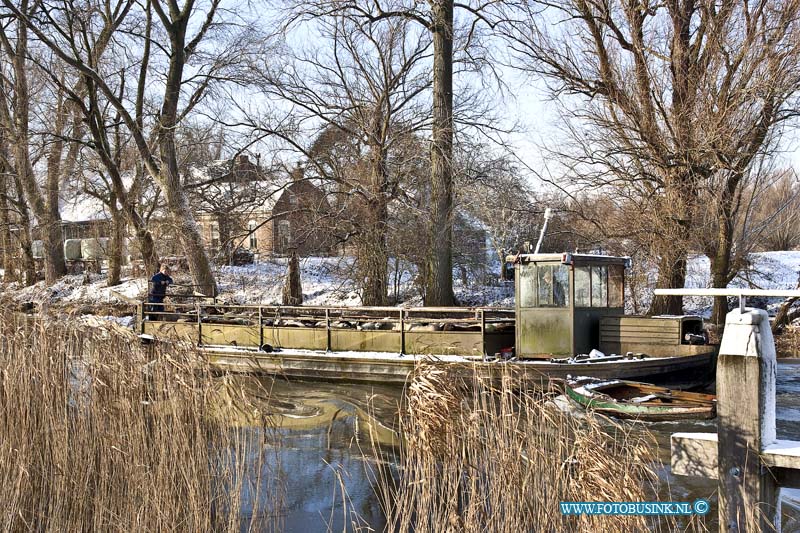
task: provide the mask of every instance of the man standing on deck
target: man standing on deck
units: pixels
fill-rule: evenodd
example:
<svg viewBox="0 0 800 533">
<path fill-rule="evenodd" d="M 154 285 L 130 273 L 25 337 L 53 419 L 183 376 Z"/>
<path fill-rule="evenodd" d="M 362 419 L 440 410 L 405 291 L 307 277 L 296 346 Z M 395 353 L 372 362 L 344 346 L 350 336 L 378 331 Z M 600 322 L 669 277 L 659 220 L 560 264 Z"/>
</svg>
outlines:
<svg viewBox="0 0 800 533">
<path fill-rule="evenodd" d="M 166 295 L 166 291 L 168 286 L 174 282 L 170 275 L 170 267 L 166 264 L 162 264 L 160 271 L 150 278 L 148 299 L 150 315 L 149 320 L 164 320 L 163 316 L 152 314 L 163 311 L 163 302 Z"/>
</svg>

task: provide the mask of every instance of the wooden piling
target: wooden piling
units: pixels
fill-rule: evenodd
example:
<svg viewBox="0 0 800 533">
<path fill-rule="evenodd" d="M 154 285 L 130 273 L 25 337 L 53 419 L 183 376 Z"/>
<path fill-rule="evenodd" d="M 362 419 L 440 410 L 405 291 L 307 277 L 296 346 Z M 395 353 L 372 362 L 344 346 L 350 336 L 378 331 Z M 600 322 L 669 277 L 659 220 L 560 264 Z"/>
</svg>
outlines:
<svg viewBox="0 0 800 533">
<path fill-rule="evenodd" d="M 776 526 L 778 490 L 774 477 L 762 464 L 760 453 L 768 445 L 775 441 L 775 391 L 776 357 L 768 316 L 765 311 L 750 309 L 743 312 L 737 309 L 728 314 L 717 367 L 718 417 L 718 450 L 719 512 L 720 529 L 728 531 L 769 531 Z"/>
</svg>

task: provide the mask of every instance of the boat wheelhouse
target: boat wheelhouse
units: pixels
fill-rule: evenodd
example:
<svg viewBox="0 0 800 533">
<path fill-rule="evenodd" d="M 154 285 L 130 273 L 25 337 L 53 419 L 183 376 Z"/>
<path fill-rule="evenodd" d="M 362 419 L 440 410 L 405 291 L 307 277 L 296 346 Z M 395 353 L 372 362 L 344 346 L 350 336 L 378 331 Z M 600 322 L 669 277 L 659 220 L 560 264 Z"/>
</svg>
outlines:
<svg viewBox="0 0 800 533">
<path fill-rule="evenodd" d="M 516 354 L 521 357 L 549 357 L 587 353 L 598 347 L 600 318 L 608 316 L 622 315 L 624 311 L 624 275 L 629 258 L 565 253 L 561 254 L 522 254 L 516 257 Z"/>
<path fill-rule="evenodd" d="M 599 255 L 565 253 L 561 254 L 521 254 L 513 258 L 516 265 L 516 355 L 522 358 L 549 358 L 590 353 L 594 348 L 608 354 L 643 353 L 652 357 L 664 357 L 709 352 L 709 346 L 697 346 L 698 340 L 702 338 L 703 322 L 700 316 L 624 316 L 625 271 L 630 265 L 630 258 Z"/>
</svg>

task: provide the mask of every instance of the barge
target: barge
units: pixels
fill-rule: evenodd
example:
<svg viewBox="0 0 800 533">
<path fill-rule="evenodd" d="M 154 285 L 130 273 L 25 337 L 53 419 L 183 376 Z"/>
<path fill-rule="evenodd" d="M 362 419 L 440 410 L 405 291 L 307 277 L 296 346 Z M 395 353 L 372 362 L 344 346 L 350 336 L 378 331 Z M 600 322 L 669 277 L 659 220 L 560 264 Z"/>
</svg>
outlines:
<svg viewBox="0 0 800 533">
<path fill-rule="evenodd" d="M 219 370 L 279 374 L 294 378 L 403 383 L 419 361 L 432 360 L 460 365 L 467 371 L 493 378 L 511 370 L 530 383 L 583 375 L 647 382 L 674 388 L 695 388 L 713 382 L 717 347 L 704 342 L 702 318 L 693 316 L 625 317 L 623 299 L 627 258 L 574 254 L 523 254 L 516 257 L 516 309 L 482 308 L 308 307 L 227 305 L 213 300 L 171 304 L 157 310 L 139 306 L 138 332 L 147 338 L 187 340 L 198 345 Z"/>
</svg>

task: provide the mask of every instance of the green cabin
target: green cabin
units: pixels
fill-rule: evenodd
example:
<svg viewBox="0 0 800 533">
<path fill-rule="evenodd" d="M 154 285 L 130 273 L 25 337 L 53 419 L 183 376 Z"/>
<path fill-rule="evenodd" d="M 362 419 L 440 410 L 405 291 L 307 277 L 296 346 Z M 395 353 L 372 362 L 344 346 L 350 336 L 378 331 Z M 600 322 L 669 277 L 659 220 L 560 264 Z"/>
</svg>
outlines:
<svg viewBox="0 0 800 533">
<path fill-rule="evenodd" d="M 600 322 L 603 317 L 623 315 L 624 309 L 625 268 L 630 264 L 630 258 L 570 253 L 549 254 L 521 254 L 515 257 L 516 297 L 516 353 L 518 357 L 541 358 L 587 353 L 599 346 Z"/>
</svg>

